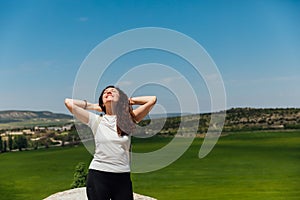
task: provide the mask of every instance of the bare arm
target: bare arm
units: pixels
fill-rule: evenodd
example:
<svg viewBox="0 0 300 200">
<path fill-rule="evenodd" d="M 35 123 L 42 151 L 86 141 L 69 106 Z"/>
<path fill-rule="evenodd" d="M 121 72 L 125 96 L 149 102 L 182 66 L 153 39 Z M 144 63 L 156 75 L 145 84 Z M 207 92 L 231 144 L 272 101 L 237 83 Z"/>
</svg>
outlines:
<svg viewBox="0 0 300 200">
<path fill-rule="evenodd" d="M 129 103 L 132 105 L 140 105 L 140 106 L 133 110 L 133 112 L 135 116 L 135 120 L 136 122 L 140 122 L 150 111 L 155 104 L 157 100 L 156 96 L 141 96 L 139 97 L 135 97 L 129 98 Z"/>
<path fill-rule="evenodd" d="M 89 112 L 86 110 L 95 110 L 100 112 L 102 111 L 100 106 L 97 104 L 90 103 L 84 100 L 78 100 L 66 98 L 65 100 L 65 104 L 69 111 L 79 120 L 84 123 L 88 123 L 89 121 Z"/>
</svg>

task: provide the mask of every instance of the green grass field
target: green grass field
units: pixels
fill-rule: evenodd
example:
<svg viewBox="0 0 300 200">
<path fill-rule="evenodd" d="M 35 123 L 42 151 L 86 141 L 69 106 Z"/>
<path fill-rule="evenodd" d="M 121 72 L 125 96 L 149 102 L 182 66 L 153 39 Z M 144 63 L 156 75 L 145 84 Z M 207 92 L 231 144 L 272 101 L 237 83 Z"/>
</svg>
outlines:
<svg viewBox="0 0 300 200">
<path fill-rule="evenodd" d="M 259 200 L 300 199 L 300 131 L 296 132 L 266 132 L 236 133 L 220 138 L 212 152 L 205 158 L 199 159 L 198 154 L 202 139 L 196 138 L 193 144 L 183 156 L 171 165 L 158 171 L 148 173 L 132 175 L 133 183 L 135 192 L 155 197 L 160 200 L 193 199 L 232 199 Z M 0 155 L 0 198 L 6 200 L 41 199 L 53 193 L 68 189 L 73 179 L 74 168 L 78 162 L 90 163 L 91 155 L 86 151 L 84 146 L 70 148 L 59 148 L 44 150 L 4 153 Z M 144 140 L 134 140 L 134 151 L 142 152 L 158 148 L 166 144 L 171 138 L 156 138 Z"/>
</svg>

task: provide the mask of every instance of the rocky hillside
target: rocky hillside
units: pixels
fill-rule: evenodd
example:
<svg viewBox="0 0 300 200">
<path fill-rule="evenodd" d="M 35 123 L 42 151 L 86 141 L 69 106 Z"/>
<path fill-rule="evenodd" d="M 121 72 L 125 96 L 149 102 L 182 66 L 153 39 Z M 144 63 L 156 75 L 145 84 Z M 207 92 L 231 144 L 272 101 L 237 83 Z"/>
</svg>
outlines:
<svg viewBox="0 0 300 200">
<path fill-rule="evenodd" d="M 232 108 L 226 112 L 226 118 L 225 127 L 232 129 L 277 129 L 300 128 L 300 109 L 296 108 L 267 108 L 263 109 L 255 108 Z"/>
<path fill-rule="evenodd" d="M 300 129 L 300 108 L 233 108 L 226 111 L 226 120 L 223 128 L 223 132 L 230 131 L 244 131 L 272 129 Z M 37 112 L 31 111 L 0 111 L 0 129 L 19 127 L 31 127 L 37 125 L 44 126 L 61 123 L 62 124 L 69 122 L 72 118 L 72 116 L 64 114 L 58 114 L 47 111 L 41 111 Z M 151 119 L 151 126 L 147 128 L 146 132 L 155 134 L 158 130 L 162 134 L 176 134 L 181 122 L 181 116 L 167 115 L 168 116 L 161 130 L 162 122 L 158 116 Z M 207 113 L 204 114 L 200 114 L 200 120 L 198 123 L 199 115 L 193 115 L 183 114 L 182 116 L 187 127 L 185 127 L 186 133 L 196 128 L 192 126 L 198 125 L 198 133 L 206 133 L 209 126 L 211 114 Z M 149 118 L 139 123 L 144 126 L 150 123 Z M 215 125 L 217 128 L 218 124 Z"/>
<path fill-rule="evenodd" d="M 30 120 L 43 120 L 41 119 L 47 120 L 51 120 L 68 119 L 72 119 L 72 116 L 64 114 L 60 114 L 54 113 L 47 111 L 24 111 L 14 110 L 10 110 L 8 111 L 0 111 L 0 123 L 1 123 L 22 122 Z"/>
<path fill-rule="evenodd" d="M 242 131 L 264 130 L 275 129 L 300 129 L 300 109 L 296 108 L 272 108 L 268 109 L 254 108 L 233 108 L 226 111 L 226 116 L 225 123 L 223 128 L 223 132 Z M 161 120 L 157 119 L 151 119 L 151 129 L 145 131 L 154 134 L 156 130 L 160 130 L 160 134 L 172 135 L 176 134 L 179 127 L 182 119 L 185 121 L 185 126 L 184 128 L 186 133 L 195 131 L 195 125 L 199 127 L 197 133 L 206 133 L 210 123 L 211 113 L 204 113 L 206 114 L 194 115 L 189 115 L 181 117 L 173 117 L 167 118 L 165 124 L 161 130 Z M 144 126 L 150 123 L 150 120 L 145 120 L 139 123 Z M 216 115 L 224 113 L 223 111 L 219 113 L 213 113 Z M 219 126 L 218 124 L 214 124 L 215 128 Z M 199 123 L 197 122 L 200 116 Z"/>
</svg>

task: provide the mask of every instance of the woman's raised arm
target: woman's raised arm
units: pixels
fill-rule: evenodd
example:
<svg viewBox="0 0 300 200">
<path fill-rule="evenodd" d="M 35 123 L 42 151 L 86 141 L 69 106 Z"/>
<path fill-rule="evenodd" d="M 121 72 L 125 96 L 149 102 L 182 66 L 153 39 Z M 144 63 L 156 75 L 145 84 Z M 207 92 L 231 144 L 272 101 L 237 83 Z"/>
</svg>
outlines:
<svg viewBox="0 0 300 200">
<path fill-rule="evenodd" d="M 156 96 L 142 96 L 138 97 L 135 97 L 129 98 L 129 103 L 132 105 L 141 105 L 134 109 L 133 112 L 135 117 L 134 117 L 136 122 L 140 122 L 150 111 L 155 104 L 157 100 Z"/>
<path fill-rule="evenodd" d="M 96 104 L 90 103 L 85 100 L 78 100 L 66 98 L 65 100 L 65 104 L 69 111 L 80 121 L 85 124 L 89 122 L 89 112 L 86 110 L 95 110 L 99 112 L 102 112 L 102 110 L 98 104 Z"/>
</svg>

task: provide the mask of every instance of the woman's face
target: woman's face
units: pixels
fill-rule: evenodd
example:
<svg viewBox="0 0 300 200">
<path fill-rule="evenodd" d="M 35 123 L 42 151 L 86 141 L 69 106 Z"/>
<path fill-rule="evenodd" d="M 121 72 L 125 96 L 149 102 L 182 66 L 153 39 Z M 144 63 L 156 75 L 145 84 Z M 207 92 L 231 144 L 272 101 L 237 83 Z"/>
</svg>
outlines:
<svg viewBox="0 0 300 200">
<path fill-rule="evenodd" d="M 115 88 L 107 88 L 106 90 L 105 88 L 102 98 L 104 106 L 106 103 L 110 103 L 117 102 L 119 99 L 119 91 Z"/>
</svg>

